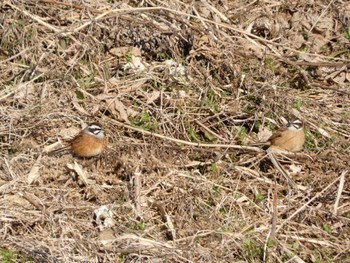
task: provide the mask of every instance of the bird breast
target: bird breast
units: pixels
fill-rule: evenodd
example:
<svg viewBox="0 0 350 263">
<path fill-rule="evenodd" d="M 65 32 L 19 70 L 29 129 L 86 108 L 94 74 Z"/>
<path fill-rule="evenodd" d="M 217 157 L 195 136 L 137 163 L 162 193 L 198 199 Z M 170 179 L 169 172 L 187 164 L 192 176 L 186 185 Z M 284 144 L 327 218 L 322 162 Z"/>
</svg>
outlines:
<svg viewBox="0 0 350 263">
<path fill-rule="evenodd" d="M 82 157 L 90 157 L 95 156 L 101 154 L 106 144 L 106 143 L 105 139 L 99 139 L 93 136 L 86 134 L 80 134 L 80 136 L 78 136 L 74 139 L 72 140 L 71 145 L 71 150 L 76 154 Z"/>
<path fill-rule="evenodd" d="M 271 138 L 270 143 L 271 141 L 271 146 L 274 146 L 288 151 L 295 152 L 302 150 L 303 146 L 305 142 L 305 138 L 304 131 L 302 130 L 298 131 L 294 131 L 284 130 L 285 131 L 281 132 L 280 136 L 276 136 L 275 138 Z"/>
</svg>

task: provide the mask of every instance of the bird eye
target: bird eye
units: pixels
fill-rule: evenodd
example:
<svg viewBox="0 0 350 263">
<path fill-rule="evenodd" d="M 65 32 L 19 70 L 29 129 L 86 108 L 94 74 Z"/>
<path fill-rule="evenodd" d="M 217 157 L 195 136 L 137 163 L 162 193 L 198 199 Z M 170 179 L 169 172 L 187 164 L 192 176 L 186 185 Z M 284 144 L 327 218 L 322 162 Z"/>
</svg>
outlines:
<svg viewBox="0 0 350 263">
<path fill-rule="evenodd" d="M 103 130 L 99 127 L 90 127 L 89 130 L 90 132 L 96 135 L 97 134 L 101 132 Z"/>
<path fill-rule="evenodd" d="M 293 125 L 296 129 L 300 129 L 302 127 L 302 123 L 296 122 L 298 123 L 294 123 Z"/>
</svg>

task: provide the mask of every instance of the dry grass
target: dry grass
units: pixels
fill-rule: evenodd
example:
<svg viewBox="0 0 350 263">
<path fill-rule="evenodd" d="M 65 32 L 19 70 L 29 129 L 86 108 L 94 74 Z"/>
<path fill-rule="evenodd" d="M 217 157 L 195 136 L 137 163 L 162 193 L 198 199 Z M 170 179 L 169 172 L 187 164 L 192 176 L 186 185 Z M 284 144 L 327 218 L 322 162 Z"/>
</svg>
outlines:
<svg viewBox="0 0 350 263">
<path fill-rule="evenodd" d="M 0 227 L 2 261 L 67 262 L 285 262 L 350 262 L 350 184 L 349 180 L 350 140 L 350 59 L 350 10 L 345 1 L 283 1 L 176 1 L 171 4 L 161 1 L 101 1 L 5 0 L 0 5 L 0 119 Z M 307 141 L 303 153 L 279 160 L 287 170 L 293 169 L 295 183 L 308 189 L 304 191 L 290 189 L 285 181 L 275 170 L 261 149 L 247 146 L 283 124 L 283 118 L 291 119 L 297 117 L 303 119 L 307 125 Z M 83 160 L 69 154 L 48 157 L 45 152 L 93 120 L 103 123 L 108 133 L 109 149 L 99 158 Z M 74 161 L 84 169 L 79 175 L 73 166 Z M 174 65 L 166 64 L 171 59 Z"/>
</svg>

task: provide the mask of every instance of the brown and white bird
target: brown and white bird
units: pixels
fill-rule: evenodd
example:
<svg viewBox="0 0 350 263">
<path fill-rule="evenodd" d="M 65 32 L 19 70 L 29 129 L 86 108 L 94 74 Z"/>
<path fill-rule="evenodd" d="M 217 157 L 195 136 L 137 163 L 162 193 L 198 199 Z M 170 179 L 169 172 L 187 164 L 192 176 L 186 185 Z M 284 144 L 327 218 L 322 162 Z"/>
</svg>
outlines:
<svg viewBox="0 0 350 263">
<path fill-rule="evenodd" d="M 91 157 L 96 156 L 102 153 L 107 144 L 104 128 L 98 123 L 91 123 L 85 128 L 81 131 L 71 140 L 69 142 L 67 146 L 57 149 L 49 153 L 50 155 L 58 153 L 63 151 L 70 150 L 75 154 L 81 157 Z"/>
<path fill-rule="evenodd" d="M 297 119 L 291 122 L 288 122 L 286 126 L 278 130 L 266 141 L 270 143 L 270 148 L 278 150 L 283 150 L 293 152 L 297 152 L 303 149 L 303 146 L 305 142 L 304 125 L 302 121 Z"/>
<path fill-rule="evenodd" d="M 303 189 L 303 188 L 299 186 L 293 181 L 280 163 L 277 159 L 274 153 L 283 151 L 296 152 L 302 150 L 305 142 L 304 126 L 302 120 L 296 120 L 287 123 L 286 127 L 282 128 L 278 130 L 267 140 L 270 144 L 270 146 L 267 150 L 267 154 L 275 167 L 284 177 L 290 186 L 294 188 L 298 188 Z"/>
</svg>

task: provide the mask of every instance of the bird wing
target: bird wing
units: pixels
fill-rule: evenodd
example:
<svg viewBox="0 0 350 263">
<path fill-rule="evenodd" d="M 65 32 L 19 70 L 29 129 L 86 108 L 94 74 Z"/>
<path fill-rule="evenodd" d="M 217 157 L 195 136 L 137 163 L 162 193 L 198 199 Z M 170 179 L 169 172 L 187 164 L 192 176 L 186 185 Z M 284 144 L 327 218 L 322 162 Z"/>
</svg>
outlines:
<svg viewBox="0 0 350 263">
<path fill-rule="evenodd" d="M 267 141 L 270 142 L 282 136 L 282 133 L 288 128 L 282 128 L 278 130 L 273 134 L 269 137 Z"/>
</svg>

